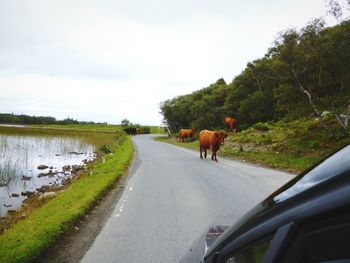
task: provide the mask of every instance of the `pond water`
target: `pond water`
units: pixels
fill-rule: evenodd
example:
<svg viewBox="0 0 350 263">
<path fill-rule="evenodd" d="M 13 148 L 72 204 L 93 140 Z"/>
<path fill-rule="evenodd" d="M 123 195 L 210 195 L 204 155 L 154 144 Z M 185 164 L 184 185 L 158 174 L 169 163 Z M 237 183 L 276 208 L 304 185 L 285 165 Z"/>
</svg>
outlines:
<svg viewBox="0 0 350 263">
<path fill-rule="evenodd" d="M 85 142 L 77 137 L 41 136 L 6 134 L 0 134 L 0 217 L 6 216 L 10 212 L 19 208 L 28 196 L 39 191 L 43 186 L 47 188 L 50 187 L 60 186 L 66 182 L 68 178 L 74 177 L 74 172 L 88 162 L 96 158 L 95 150 L 94 146 Z"/>
</svg>

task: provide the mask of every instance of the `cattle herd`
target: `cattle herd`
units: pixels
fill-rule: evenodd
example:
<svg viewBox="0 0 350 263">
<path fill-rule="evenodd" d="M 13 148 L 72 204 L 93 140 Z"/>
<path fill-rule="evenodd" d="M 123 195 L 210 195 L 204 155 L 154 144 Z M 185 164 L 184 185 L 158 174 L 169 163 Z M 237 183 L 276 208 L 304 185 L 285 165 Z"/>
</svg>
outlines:
<svg viewBox="0 0 350 263">
<path fill-rule="evenodd" d="M 203 130 L 199 132 L 199 142 L 200 154 L 200 158 L 203 159 L 202 151 L 204 154 L 204 158 L 208 157 L 207 156 L 207 150 L 210 149 L 212 153 L 211 159 L 217 162 L 217 158 L 216 154 L 220 148 L 220 146 L 224 144 L 224 140 L 228 135 L 223 131 L 217 131 Z M 224 117 L 224 123 L 227 128 L 236 133 L 238 129 L 237 120 L 233 118 L 229 117 Z M 194 129 L 192 128 L 190 129 L 181 129 L 179 132 L 179 138 L 182 143 L 185 139 L 189 139 L 193 137 L 194 133 Z"/>
<path fill-rule="evenodd" d="M 204 158 L 208 157 L 207 156 L 207 150 L 211 150 L 212 154 L 211 159 L 217 162 L 217 157 L 216 155 L 220 148 L 220 146 L 224 144 L 224 140 L 228 135 L 223 131 L 217 131 L 203 130 L 199 132 L 199 138 L 200 158 L 203 159 L 203 152 L 204 154 Z M 188 140 L 194 136 L 195 129 L 192 128 L 188 129 L 180 129 L 179 134 L 179 140 L 184 143 L 186 138 Z M 233 118 L 229 117 L 225 117 L 223 121 L 227 128 L 236 133 L 238 129 L 237 120 Z M 140 128 L 135 128 L 130 127 L 123 129 L 127 134 L 133 136 L 140 133 Z"/>
</svg>

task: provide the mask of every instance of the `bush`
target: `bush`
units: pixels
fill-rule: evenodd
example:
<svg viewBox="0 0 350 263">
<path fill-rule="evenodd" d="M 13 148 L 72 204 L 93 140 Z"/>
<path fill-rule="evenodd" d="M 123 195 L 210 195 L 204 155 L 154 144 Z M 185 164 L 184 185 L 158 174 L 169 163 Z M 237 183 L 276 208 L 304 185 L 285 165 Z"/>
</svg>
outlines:
<svg viewBox="0 0 350 263">
<path fill-rule="evenodd" d="M 239 114 L 239 120 L 242 124 L 246 124 L 251 125 L 258 122 L 264 122 L 268 121 L 273 120 L 274 116 L 274 112 L 273 108 L 272 99 L 264 93 L 258 91 L 248 96 L 248 98 L 244 100 L 240 103 Z"/>
<path fill-rule="evenodd" d="M 265 131 L 267 131 L 271 129 L 269 128 L 267 123 L 257 122 L 259 123 L 254 124 L 253 126 L 256 130 Z"/>
<path fill-rule="evenodd" d="M 143 134 L 150 134 L 151 133 L 150 129 L 151 128 L 146 126 L 142 126 L 138 129 L 140 129 L 140 133 Z"/>
<path fill-rule="evenodd" d="M 110 148 L 106 145 L 104 144 L 105 145 L 101 145 L 99 148 L 100 151 L 106 154 L 108 154 L 112 152 Z"/>
</svg>

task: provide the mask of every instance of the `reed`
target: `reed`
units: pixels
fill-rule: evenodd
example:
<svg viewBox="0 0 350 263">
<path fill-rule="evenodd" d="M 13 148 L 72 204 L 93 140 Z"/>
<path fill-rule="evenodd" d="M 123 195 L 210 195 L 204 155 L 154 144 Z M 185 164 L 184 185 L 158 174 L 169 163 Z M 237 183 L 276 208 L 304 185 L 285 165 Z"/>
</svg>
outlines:
<svg viewBox="0 0 350 263">
<path fill-rule="evenodd" d="M 122 130 L 109 131 L 103 130 L 92 130 L 94 131 L 79 129 L 69 129 L 61 124 L 60 129 L 57 125 L 55 128 L 26 127 L 16 127 L 0 126 L 0 134 L 6 135 L 10 135 L 21 136 L 19 135 L 28 136 L 51 137 L 66 137 L 75 138 L 96 146 L 104 145 L 109 145 L 118 140 L 124 135 Z M 3 146 L 0 144 L 1 148 Z"/>
<path fill-rule="evenodd" d="M 0 196 L 2 201 L 0 203 L 0 217 L 5 216 L 9 210 L 15 210 L 19 208 L 21 204 L 16 200 L 21 198 L 11 198 L 13 194 L 20 194 L 29 190 L 32 192 L 44 185 L 52 184 L 59 185 L 67 177 L 62 175 L 49 178 L 38 178 L 39 172 L 36 167 L 41 164 L 45 164 L 59 171 L 66 165 L 80 164 L 83 159 L 90 160 L 94 156 L 93 152 L 98 152 L 98 155 L 114 152 L 115 146 L 121 144 L 125 139 L 124 132 L 118 131 L 111 132 L 107 131 L 69 130 L 63 125 L 64 129 L 57 128 L 53 129 L 33 127 L 18 127 L 0 126 Z M 26 176 L 29 181 L 21 180 Z M 84 153 L 78 155 L 68 153 Z"/>
<path fill-rule="evenodd" d="M 83 217 L 97 201 L 108 189 L 112 188 L 118 178 L 123 175 L 133 156 L 133 147 L 130 138 L 125 137 L 121 144 L 115 142 L 113 148 L 113 154 L 105 156 L 105 162 L 101 162 L 93 167 L 93 173 L 86 173 L 63 192 L 39 208 L 33 213 L 25 219 L 19 221 L 12 227 L 0 236 L 0 259 L 4 262 L 35 262 L 38 256 L 54 243 L 62 235 L 71 231 L 75 223 Z"/>
</svg>

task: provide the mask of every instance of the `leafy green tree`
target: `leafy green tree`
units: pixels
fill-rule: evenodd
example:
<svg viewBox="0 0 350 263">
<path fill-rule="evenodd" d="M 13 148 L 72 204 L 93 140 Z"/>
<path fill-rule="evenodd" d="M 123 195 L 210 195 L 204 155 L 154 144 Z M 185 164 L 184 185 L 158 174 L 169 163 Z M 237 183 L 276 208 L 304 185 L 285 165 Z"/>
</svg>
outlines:
<svg viewBox="0 0 350 263">
<path fill-rule="evenodd" d="M 322 118 L 322 111 L 332 111 L 344 134 L 347 132 L 348 118 L 343 114 L 350 114 L 349 108 L 350 102 L 350 77 L 348 73 L 350 66 L 350 19 L 342 19 L 338 25 L 326 28 L 323 19 L 315 19 L 300 30 L 288 29 L 280 33 L 274 44 L 262 58 L 249 62 L 243 71 L 228 84 L 222 78 L 205 88 L 187 95 L 179 96 L 161 103 L 161 112 L 164 118 L 164 123 L 174 132 L 181 128 L 193 127 L 197 129 L 218 129 L 223 128 L 222 119 L 228 115 L 238 119 L 240 127 L 252 125 L 256 122 L 285 119 L 296 119 L 313 115 L 319 118 L 322 126 L 332 135 L 332 130 Z"/>
<path fill-rule="evenodd" d="M 129 120 L 125 118 L 125 120 L 124 118 L 121 122 L 122 127 L 127 127 L 132 125 L 132 124 Z"/>
<path fill-rule="evenodd" d="M 248 96 L 248 98 L 241 102 L 239 112 L 238 119 L 243 125 L 245 124 L 250 126 L 258 122 L 263 122 L 270 121 L 274 119 L 274 110 L 272 106 L 271 100 L 272 98 L 265 95 L 262 91 L 259 90 L 254 93 Z"/>
<path fill-rule="evenodd" d="M 274 54 L 279 60 L 281 68 L 279 72 L 281 77 L 292 83 L 294 87 L 307 97 L 309 103 L 314 113 L 320 120 L 323 127 L 331 134 L 331 131 L 327 125 L 322 119 L 320 110 L 317 102 L 318 98 L 318 89 L 320 85 L 320 81 L 316 79 L 316 76 L 320 76 L 320 55 L 317 41 L 317 37 L 324 27 L 324 22 L 321 20 L 314 20 L 301 30 L 301 34 L 294 29 L 289 29 L 281 33 L 279 37 L 276 41 L 275 53 Z"/>
</svg>

